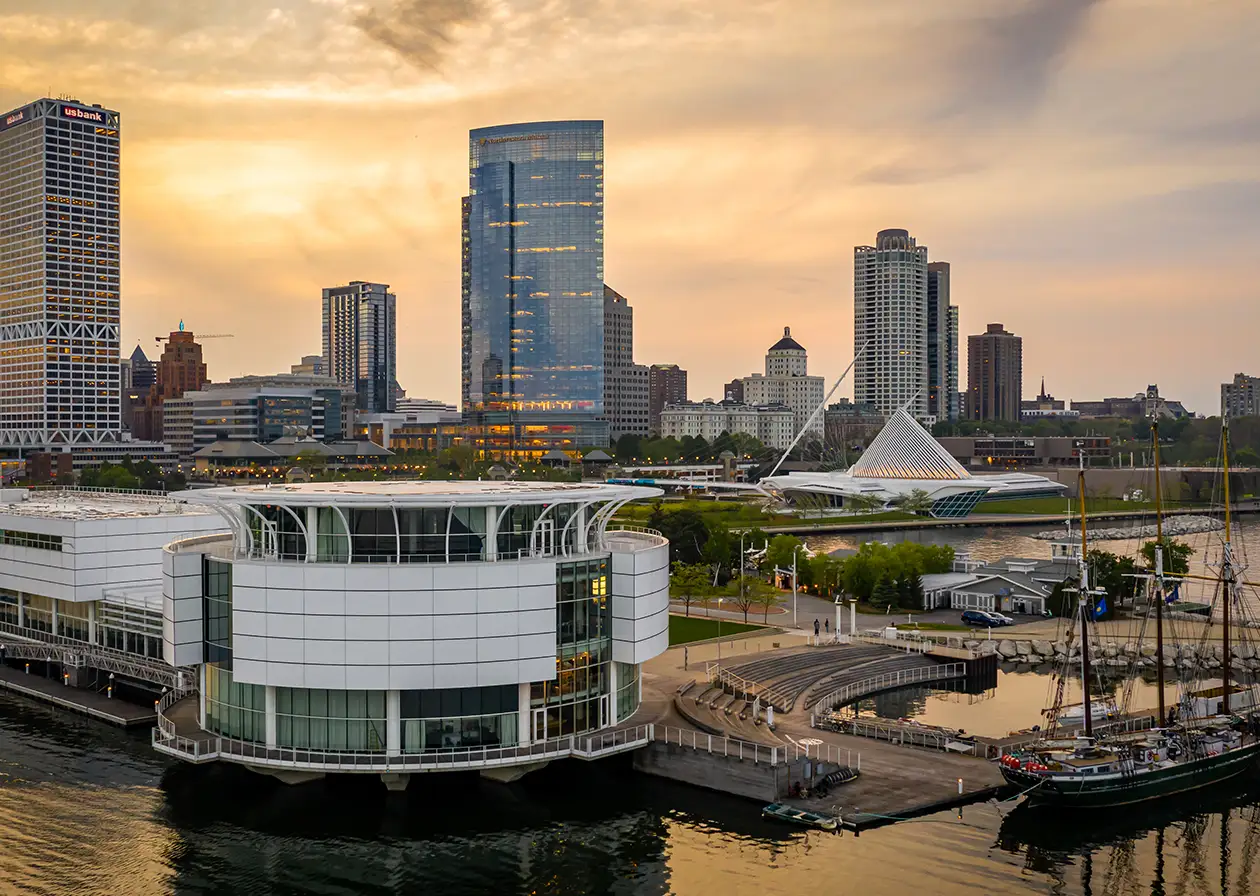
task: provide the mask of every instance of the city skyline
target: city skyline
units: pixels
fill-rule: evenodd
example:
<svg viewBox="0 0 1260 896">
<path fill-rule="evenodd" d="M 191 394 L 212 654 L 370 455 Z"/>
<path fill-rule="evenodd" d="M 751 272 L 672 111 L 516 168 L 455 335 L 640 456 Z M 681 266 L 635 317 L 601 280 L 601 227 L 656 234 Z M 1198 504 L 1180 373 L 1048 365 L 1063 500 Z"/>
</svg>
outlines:
<svg viewBox="0 0 1260 896">
<path fill-rule="evenodd" d="M 1216 410 L 1221 382 L 1256 367 L 1247 338 L 1254 319 L 1243 245 L 1255 234 L 1260 103 L 1246 91 L 1257 22 L 1243 2 L 1190 10 L 1179 4 L 1130 0 L 1011 4 L 826 4 L 726 9 L 711 23 L 696 8 L 652 5 L 584 13 L 577 4 L 541 5 L 457 4 L 282 2 L 267 11 L 236 3 L 176 11 L 154 3 L 101 13 L 95 4 L 15 2 L 1 19 L 0 106 L 18 109 L 49 90 L 118 109 L 129 124 L 123 164 L 122 354 L 186 317 L 193 331 L 219 331 L 226 319 L 251 321 L 247 335 L 206 348 L 214 378 L 279 370 L 318 348 L 319 320 L 308 312 L 314 290 L 361 275 L 389 283 L 400 297 L 398 378 L 411 393 L 454 401 L 459 394 L 459 209 L 468 129 L 538 119 L 604 118 L 617 175 L 608 184 L 606 278 L 636 306 L 636 360 L 678 363 L 692 371 L 692 398 L 722 397 L 722 384 L 762 356 L 765 331 L 788 319 L 809 337 L 813 366 L 830 383 L 852 357 L 849 251 L 882 228 L 906 228 L 952 265 L 952 301 L 961 308 L 960 333 L 978 333 L 993 319 L 1029 336 L 1024 355 L 1029 387 L 1044 373 L 1057 395 L 1070 400 L 1134 394 L 1150 381 L 1203 414 Z M 607 46 L 581 67 L 565 54 L 526 67 L 521 49 L 569 34 Z M 907 78 L 875 77 L 870 61 L 891 55 L 904 61 Z M 370 141 L 330 140 L 349 120 L 374 134 Z M 1206 364 L 1184 363 L 1186 347 L 1210 353 Z M 707 327 L 703 340 L 676 318 L 685 306 L 689 324 Z M 1071 362 L 1077 351 L 1089 355 L 1088 370 Z"/>
</svg>

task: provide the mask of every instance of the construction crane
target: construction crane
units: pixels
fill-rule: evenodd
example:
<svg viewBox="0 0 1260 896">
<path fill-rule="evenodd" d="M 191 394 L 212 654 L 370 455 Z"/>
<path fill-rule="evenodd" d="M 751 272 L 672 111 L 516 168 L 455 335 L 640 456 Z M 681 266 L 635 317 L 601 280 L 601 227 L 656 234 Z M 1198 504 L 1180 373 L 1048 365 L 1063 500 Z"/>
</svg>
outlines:
<svg viewBox="0 0 1260 896">
<path fill-rule="evenodd" d="M 234 334 L 205 334 L 197 337 L 198 339 L 221 338 L 234 338 Z M 184 332 L 186 327 L 182 319 L 179 321 L 178 332 Z M 159 344 L 170 337 L 169 336 L 159 336 L 154 339 Z"/>
</svg>

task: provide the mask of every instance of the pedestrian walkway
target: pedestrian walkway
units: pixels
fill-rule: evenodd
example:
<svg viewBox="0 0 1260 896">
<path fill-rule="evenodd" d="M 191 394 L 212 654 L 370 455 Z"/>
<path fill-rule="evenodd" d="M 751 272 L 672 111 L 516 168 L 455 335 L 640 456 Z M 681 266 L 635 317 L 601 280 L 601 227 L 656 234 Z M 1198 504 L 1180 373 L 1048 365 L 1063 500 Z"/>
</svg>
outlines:
<svg viewBox="0 0 1260 896">
<path fill-rule="evenodd" d="M 19 695 L 83 714 L 120 727 L 132 727 L 152 725 L 157 719 L 154 707 L 133 704 L 119 699 L 111 699 L 105 695 L 92 690 L 68 686 L 59 681 L 49 679 L 6 666 L 0 666 L 0 688 Z"/>
</svg>

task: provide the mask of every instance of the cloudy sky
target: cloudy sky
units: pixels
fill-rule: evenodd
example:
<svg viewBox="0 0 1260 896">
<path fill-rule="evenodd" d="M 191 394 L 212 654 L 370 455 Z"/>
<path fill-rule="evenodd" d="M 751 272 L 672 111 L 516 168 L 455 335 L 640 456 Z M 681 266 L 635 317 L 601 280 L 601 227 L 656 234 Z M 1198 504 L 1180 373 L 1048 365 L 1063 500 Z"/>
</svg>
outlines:
<svg viewBox="0 0 1260 896">
<path fill-rule="evenodd" d="M 885 227 L 907 227 L 935 260 L 950 260 L 964 335 L 997 320 L 1024 337 L 1025 395 L 1035 395 L 1040 375 L 1061 399 L 1131 394 L 1153 381 L 1200 412 L 1216 409 L 1220 383 L 1239 370 L 1260 375 L 1260 90 L 1260 0 L 403 0 L 0 0 L 0 106 L 11 108 L 51 91 L 120 110 L 123 123 L 123 349 L 186 323 L 194 331 L 236 334 L 206 344 L 212 378 L 276 371 L 319 349 L 319 288 L 356 279 L 388 281 L 399 296 L 399 379 L 410 394 L 456 400 L 459 374 L 459 201 L 467 186 L 467 130 L 484 125 L 552 118 L 603 118 L 606 123 L 606 274 L 635 307 L 637 361 L 681 363 L 691 370 L 691 397 L 719 396 L 723 381 L 760 369 L 763 352 L 786 324 L 810 351 L 811 372 L 836 377 L 852 356 L 852 248 Z"/>
</svg>

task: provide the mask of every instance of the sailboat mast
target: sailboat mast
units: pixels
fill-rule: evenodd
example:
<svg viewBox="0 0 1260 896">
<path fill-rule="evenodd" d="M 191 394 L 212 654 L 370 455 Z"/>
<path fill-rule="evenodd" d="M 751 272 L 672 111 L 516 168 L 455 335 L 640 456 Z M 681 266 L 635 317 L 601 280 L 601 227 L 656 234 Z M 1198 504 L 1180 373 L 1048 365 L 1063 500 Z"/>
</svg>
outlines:
<svg viewBox="0 0 1260 896">
<path fill-rule="evenodd" d="M 1151 429 L 1153 448 L 1155 503 L 1156 507 L 1156 538 L 1154 552 L 1155 577 L 1156 633 L 1156 659 L 1158 703 L 1158 727 L 1163 727 L 1166 719 L 1165 696 L 1165 670 L 1163 662 L 1164 651 L 1163 636 L 1163 609 L 1165 597 L 1164 590 L 1163 566 L 1162 491 L 1161 486 L 1158 423 L 1158 417 L 1153 417 L 1151 421 Z"/>
<path fill-rule="evenodd" d="M 1229 435 L 1227 415 L 1222 414 L 1223 491 L 1225 525 L 1222 564 L 1223 592 L 1223 653 L 1222 660 L 1223 694 L 1222 708 L 1224 714 L 1230 714 L 1231 642 L 1230 634 L 1231 614 L 1231 607 L 1234 589 L 1234 576 L 1231 537 L 1230 478 L 1228 451 Z"/>
<path fill-rule="evenodd" d="M 1078 474 L 1078 501 L 1080 513 L 1081 551 L 1079 560 L 1080 572 L 1080 591 L 1078 603 L 1081 619 L 1082 686 L 1083 692 L 1084 729 L 1086 737 L 1093 737 L 1093 725 L 1090 686 L 1090 672 L 1088 626 L 1092 612 L 1092 599 L 1089 586 L 1087 559 L 1087 529 L 1085 495 L 1084 446 L 1080 450 L 1080 468 Z"/>
</svg>

